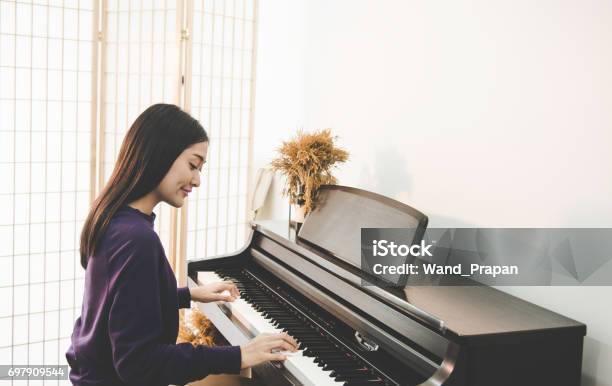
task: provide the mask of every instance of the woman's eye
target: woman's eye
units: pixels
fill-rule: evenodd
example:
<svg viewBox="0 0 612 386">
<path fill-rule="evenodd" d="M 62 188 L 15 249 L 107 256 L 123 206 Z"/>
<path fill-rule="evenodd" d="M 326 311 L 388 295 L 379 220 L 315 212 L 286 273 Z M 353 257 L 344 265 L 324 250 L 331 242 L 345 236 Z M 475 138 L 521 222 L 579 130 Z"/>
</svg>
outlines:
<svg viewBox="0 0 612 386">
<path fill-rule="evenodd" d="M 197 167 L 192 164 L 190 164 L 192 170 L 197 169 Z"/>
</svg>

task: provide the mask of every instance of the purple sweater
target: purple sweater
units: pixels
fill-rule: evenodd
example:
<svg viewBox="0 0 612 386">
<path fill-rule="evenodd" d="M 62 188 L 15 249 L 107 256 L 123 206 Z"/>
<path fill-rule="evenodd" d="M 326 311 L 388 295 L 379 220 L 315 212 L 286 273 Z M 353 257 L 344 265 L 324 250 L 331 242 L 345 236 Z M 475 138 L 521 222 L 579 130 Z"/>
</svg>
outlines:
<svg viewBox="0 0 612 386">
<path fill-rule="evenodd" d="M 148 215 L 125 205 L 113 217 L 102 239 L 96 254 L 89 259 L 85 277 L 85 287 L 81 315 L 75 323 L 69 348 L 66 357 L 71 368 L 70 379 L 74 385 L 130 385 L 165 386 L 171 384 L 180 385 L 203 378 L 209 374 L 226 373 L 236 373 L 240 371 L 241 355 L 239 346 L 209 348 L 204 346 L 193 347 L 190 343 L 176 344 L 178 332 L 178 308 L 188 308 L 191 300 L 188 288 L 178 288 L 174 274 L 168 262 L 161 242 L 153 227 L 156 214 Z"/>
</svg>

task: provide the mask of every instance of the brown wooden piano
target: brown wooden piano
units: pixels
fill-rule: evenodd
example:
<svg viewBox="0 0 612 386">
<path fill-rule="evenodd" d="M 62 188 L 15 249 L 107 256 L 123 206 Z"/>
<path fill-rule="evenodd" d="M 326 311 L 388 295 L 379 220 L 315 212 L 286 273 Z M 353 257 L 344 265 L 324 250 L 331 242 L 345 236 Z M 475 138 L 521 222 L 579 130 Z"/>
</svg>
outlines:
<svg viewBox="0 0 612 386">
<path fill-rule="evenodd" d="M 231 344 L 240 345 L 259 333 L 269 331 L 287 331 L 300 342 L 300 352 L 281 363 L 266 363 L 253 369 L 253 376 L 267 385 L 402 385 L 487 386 L 580 386 L 583 337 L 587 334 L 585 325 L 487 286 L 410 286 L 398 291 L 375 286 L 362 286 L 359 262 L 360 228 L 414 228 L 421 238 L 428 218 L 415 209 L 394 200 L 367 191 L 341 186 L 325 186 L 319 192 L 318 206 L 309 214 L 297 235 L 292 235 L 286 222 L 263 221 L 254 224 L 248 243 L 239 251 L 231 255 L 188 262 L 189 286 L 196 286 L 206 282 L 227 279 L 234 281 L 241 291 L 241 298 L 235 302 L 198 305 Z"/>
</svg>

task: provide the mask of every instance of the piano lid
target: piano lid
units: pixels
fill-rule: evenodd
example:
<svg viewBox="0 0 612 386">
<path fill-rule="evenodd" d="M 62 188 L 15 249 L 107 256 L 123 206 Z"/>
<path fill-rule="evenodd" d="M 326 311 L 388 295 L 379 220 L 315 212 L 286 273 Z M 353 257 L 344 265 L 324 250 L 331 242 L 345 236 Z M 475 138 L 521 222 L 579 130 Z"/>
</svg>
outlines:
<svg viewBox="0 0 612 386">
<path fill-rule="evenodd" d="M 298 234 L 298 240 L 306 242 L 323 250 L 332 255 L 357 268 L 361 268 L 361 228 L 400 228 L 413 229 L 412 239 L 413 244 L 420 242 L 423 237 L 428 221 L 427 216 L 415 209 L 400 202 L 378 194 L 355 188 L 335 185 L 324 185 L 319 189 L 316 206 L 308 215 Z"/>
</svg>

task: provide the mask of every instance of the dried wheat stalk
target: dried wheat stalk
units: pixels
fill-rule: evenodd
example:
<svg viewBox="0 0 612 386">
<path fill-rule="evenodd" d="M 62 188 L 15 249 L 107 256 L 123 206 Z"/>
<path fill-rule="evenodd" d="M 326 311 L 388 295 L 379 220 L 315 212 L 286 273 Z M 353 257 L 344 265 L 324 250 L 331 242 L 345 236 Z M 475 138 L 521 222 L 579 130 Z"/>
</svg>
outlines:
<svg viewBox="0 0 612 386">
<path fill-rule="evenodd" d="M 183 343 L 188 342 L 195 346 L 201 345 L 214 346 L 214 339 L 217 333 L 216 329 L 209 319 L 197 308 L 192 308 L 190 314 L 190 323 L 186 323 L 184 315 L 181 311 L 179 318 L 179 332 L 177 340 L 177 343 Z"/>
<path fill-rule="evenodd" d="M 321 185 L 338 183 L 336 179 L 331 173 L 332 169 L 338 163 L 343 163 L 348 160 L 349 152 L 334 146 L 334 142 L 337 137 L 332 137 L 330 129 L 325 129 L 310 134 L 298 131 L 296 138 L 290 141 L 283 142 L 282 146 L 278 149 L 279 157 L 271 162 L 272 169 L 283 173 L 288 180 L 282 194 L 288 196 L 291 204 L 297 203 L 299 186 L 302 185 L 304 190 L 304 205 L 305 213 L 309 213 L 312 209 L 316 196 L 316 191 Z"/>
</svg>

